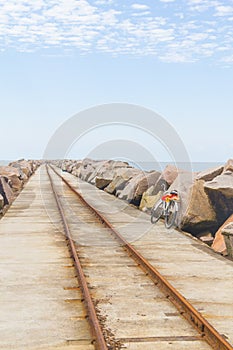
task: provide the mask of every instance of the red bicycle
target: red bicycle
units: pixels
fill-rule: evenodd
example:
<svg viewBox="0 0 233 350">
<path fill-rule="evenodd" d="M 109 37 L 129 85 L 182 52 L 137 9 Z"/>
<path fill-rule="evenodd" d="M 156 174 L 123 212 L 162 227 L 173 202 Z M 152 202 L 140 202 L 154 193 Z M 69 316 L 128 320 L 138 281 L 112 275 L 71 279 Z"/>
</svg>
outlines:
<svg viewBox="0 0 233 350">
<path fill-rule="evenodd" d="M 165 227 L 169 229 L 170 228 L 174 225 L 176 220 L 179 208 L 178 205 L 179 198 L 178 193 L 176 190 L 172 190 L 171 192 L 167 193 L 164 194 L 161 198 L 154 206 L 151 211 L 151 223 L 156 223 L 162 217 L 164 217 L 165 223 Z"/>
</svg>

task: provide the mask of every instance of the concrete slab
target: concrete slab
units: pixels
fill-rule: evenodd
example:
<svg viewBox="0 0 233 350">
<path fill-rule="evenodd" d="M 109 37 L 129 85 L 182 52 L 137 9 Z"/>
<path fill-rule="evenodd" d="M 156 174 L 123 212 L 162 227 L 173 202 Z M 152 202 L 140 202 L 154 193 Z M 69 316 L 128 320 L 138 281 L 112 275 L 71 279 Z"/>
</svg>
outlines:
<svg viewBox="0 0 233 350">
<path fill-rule="evenodd" d="M 157 349 L 159 338 L 163 348 L 173 340 L 179 338 L 178 347 L 173 345 L 173 349 L 178 349 L 182 338 L 187 339 L 198 340 L 200 349 L 211 349 L 207 344 L 200 346 L 203 342 L 200 338 L 198 334 L 187 321 L 180 316 L 176 309 L 167 299 L 164 295 L 126 253 L 123 247 L 112 236 L 109 231 L 100 222 L 94 225 L 85 224 L 88 216 L 88 222 L 95 222 L 95 217 L 83 207 L 82 203 L 78 203 L 76 196 L 72 195 L 71 191 L 64 191 L 62 187 L 56 186 L 62 202 L 68 222 L 73 222 L 69 225 L 73 239 L 78 245 L 78 251 L 88 284 L 91 288 L 92 296 L 95 302 L 99 315 L 103 320 L 104 328 L 108 330 L 114 339 L 124 343 L 125 348 L 139 348 L 144 349 L 144 345 L 153 343 L 151 349 Z M 143 343 L 135 340 L 139 338 L 144 339 Z M 135 215 L 131 215 L 133 222 L 135 222 Z M 91 185 L 91 195 L 95 195 Z M 75 224 L 75 216 L 79 222 Z M 155 339 L 154 343 L 149 339 Z M 56 182 L 56 175 L 53 176 Z"/>
<path fill-rule="evenodd" d="M 90 203 L 97 208 L 101 208 L 102 213 L 125 238 L 131 239 L 135 248 L 159 270 L 181 294 L 193 304 L 221 334 L 225 335 L 230 343 L 233 345 L 233 292 L 233 262 L 226 259 L 216 254 L 208 247 L 199 241 L 175 230 L 169 230 L 165 229 L 164 224 L 159 222 L 155 225 L 150 225 L 150 218 L 147 214 L 143 213 L 124 202 L 102 191 L 87 183 L 85 183 L 68 173 L 62 173 L 72 185 L 76 185 Z M 126 346 L 131 349 L 139 349 L 141 344 L 130 343 Z M 179 344 L 179 349 L 188 348 L 192 348 L 190 343 L 183 346 Z M 206 345 L 199 347 L 200 344 L 196 346 L 200 349 L 204 349 Z M 153 345 L 150 349 L 155 349 Z"/>
<path fill-rule="evenodd" d="M 94 350 L 90 333 L 89 325 L 86 319 L 86 311 L 81 301 L 82 297 L 76 277 L 76 272 L 66 244 L 65 236 L 59 232 L 59 227 L 53 224 L 53 220 L 60 221 L 53 195 L 48 189 L 50 185 L 44 170 L 42 175 L 38 172 L 34 175 L 0 222 L 0 296 L 0 349 L 5 350 L 46 350 L 64 349 L 77 350 Z M 41 196 L 41 191 L 45 191 L 48 202 L 52 209 L 53 219 L 48 214 Z M 44 182 L 39 181 L 40 177 L 44 176 Z"/>
</svg>

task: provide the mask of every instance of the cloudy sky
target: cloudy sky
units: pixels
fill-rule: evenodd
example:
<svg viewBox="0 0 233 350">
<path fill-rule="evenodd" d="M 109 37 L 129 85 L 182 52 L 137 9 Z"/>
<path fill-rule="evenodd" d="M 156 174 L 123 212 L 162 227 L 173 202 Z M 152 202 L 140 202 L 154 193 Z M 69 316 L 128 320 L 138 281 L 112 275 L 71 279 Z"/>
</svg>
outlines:
<svg viewBox="0 0 233 350">
<path fill-rule="evenodd" d="M 20 157 L 40 158 L 49 140 L 56 129 L 68 118 L 82 110 L 100 104 L 116 102 L 132 103 L 152 109 L 164 117 L 177 130 L 193 161 L 224 161 L 233 155 L 233 0 L 156 0 L 152 1 L 80 0 L 36 0 L 30 1 L 16 0 L 0 1 L 0 89 L 1 139 L 0 159 L 14 159 Z"/>
</svg>

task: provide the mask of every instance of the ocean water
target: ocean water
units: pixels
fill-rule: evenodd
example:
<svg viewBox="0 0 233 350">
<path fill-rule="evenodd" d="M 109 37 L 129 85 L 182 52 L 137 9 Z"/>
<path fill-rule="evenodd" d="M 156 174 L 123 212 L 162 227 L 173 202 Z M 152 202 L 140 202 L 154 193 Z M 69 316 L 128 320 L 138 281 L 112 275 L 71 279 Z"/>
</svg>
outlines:
<svg viewBox="0 0 233 350">
<path fill-rule="evenodd" d="M 11 161 L 12 160 L 0 160 L 0 166 L 4 166 L 8 165 Z"/>
<path fill-rule="evenodd" d="M 180 162 L 175 163 L 171 162 L 143 162 L 131 163 L 130 165 L 141 169 L 147 171 L 153 170 L 162 171 L 167 165 L 171 164 L 176 166 L 177 168 L 185 170 L 194 172 L 198 172 L 212 168 L 214 168 L 225 164 L 224 160 L 223 162 L 194 162 L 190 163 Z"/>
<path fill-rule="evenodd" d="M 212 168 L 220 166 L 225 164 L 225 162 L 196 162 L 190 163 L 180 162 L 176 163 L 170 162 L 147 162 L 139 161 L 137 162 L 129 162 L 129 164 L 136 168 L 143 169 L 141 170 L 149 171 L 153 170 L 162 171 L 168 164 L 172 164 L 176 166 L 177 168 L 190 171 L 190 170 L 194 172 L 198 172 Z M 9 164 L 12 160 L 0 160 L 0 166 L 4 166 Z"/>
</svg>

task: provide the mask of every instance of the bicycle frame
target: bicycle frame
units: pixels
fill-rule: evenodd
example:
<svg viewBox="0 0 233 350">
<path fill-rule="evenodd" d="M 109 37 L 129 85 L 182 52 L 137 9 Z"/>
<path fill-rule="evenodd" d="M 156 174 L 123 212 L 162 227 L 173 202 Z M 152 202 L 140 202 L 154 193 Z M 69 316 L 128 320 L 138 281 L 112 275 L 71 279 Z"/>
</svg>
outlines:
<svg viewBox="0 0 233 350">
<path fill-rule="evenodd" d="M 177 202 L 179 201 L 179 198 L 177 194 L 171 193 L 164 193 L 160 200 L 156 203 L 152 209 L 151 214 L 151 221 L 152 223 L 156 223 L 159 219 L 160 217 L 164 217 L 165 221 L 165 225 L 167 228 L 171 228 L 171 227 L 174 223 L 177 216 L 178 210 L 178 206 Z M 171 221 L 168 219 L 171 218 Z M 159 213 L 159 209 L 160 207 L 160 211 Z M 171 212 L 171 208 L 173 208 L 172 210 Z"/>
</svg>

